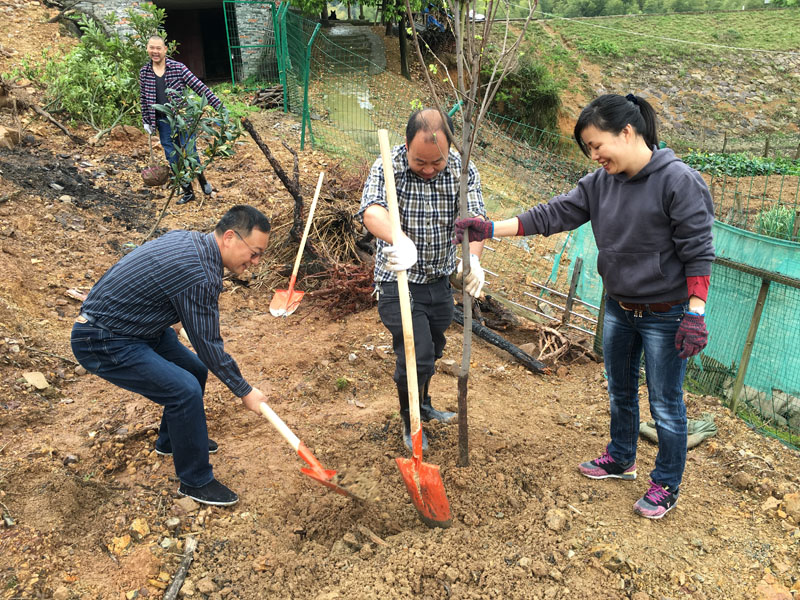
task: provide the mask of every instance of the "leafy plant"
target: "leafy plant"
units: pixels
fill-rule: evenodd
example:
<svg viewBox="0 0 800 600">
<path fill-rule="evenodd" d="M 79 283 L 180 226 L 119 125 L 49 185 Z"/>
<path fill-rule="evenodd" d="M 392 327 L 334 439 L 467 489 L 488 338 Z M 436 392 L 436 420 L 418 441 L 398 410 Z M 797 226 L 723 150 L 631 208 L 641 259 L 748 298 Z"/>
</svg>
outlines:
<svg viewBox="0 0 800 600">
<path fill-rule="evenodd" d="M 65 111 L 76 121 L 87 123 L 100 133 L 119 123 L 135 124 L 140 109 L 139 101 L 138 71 L 147 61 L 146 42 L 150 35 L 157 34 L 164 36 L 163 27 L 166 12 L 148 3 L 140 6 L 143 14 L 128 8 L 128 23 L 135 33 L 123 35 L 116 31 L 116 16 L 108 15 L 105 25 L 83 14 L 78 24 L 83 34 L 79 44 L 62 59 L 46 61 L 40 78 L 47 87 L 46 95 L 56 111 Z M 174 51 L 176 44 L 172 43 L 168 45 L 168 52 Z"/>
<path fill-rule="evenodd" d="M 229 83 L 222 83 L 213 86 L 212 89 L 215 95 L 219 97 L 229 112 L 230 116 L 233 120 L 239 121 L 242 117 L 246 117 L 249 113 L 258 112 L 259 108 L 250 104 L 245 85 L 236 85 Z"/>
<path fill-rule="evenodd" d="M 780 174 L 778 175 L 800 175 L 800 160 L 794 160 L 786 158 L 774 158 L 752 157 L 742 153 L 735 153 L 727 154 L 706 152 L 690 151 L 683 159 L 688 165 L 700 171 L 715 175 L 742 176 Z"/>
<path fill-rule="evenodd" d="M 525 54 L 520 57 L 517 67 L 506 76 L 493 101 L 492 110 L 498 113 L 541 129 L 555 129 L 557 125 L 558 110 L 561 104 L 559 87 L 553 79 L 545 66 L 535 61 L 532 56 Z M 487 63 L 482 70 L 482 76 L 487 77 L 491 72 L 493 65 Z"/>
<path fill-rule="evenodd" d="M 171 166 L 170 188 L 171 192 L 156 222 L 142 241 L 143 244 L 154 232 L 166 212 L 172 198 L 182 185 L 189 183 L 205 170 L 218 158 L 229 157 L 234 154 L 236 140 L 243 134 L 243 128 L 239 119 L 233 119 L 224 104 L 218 111 L 210 106 L 205 96 L 199 96 L 187 87 L 181 96 L 175 101 L 165 104 L 154 104 L 156 110 L 163 112 L 174 137 L 182 142 L 175 144 L 175 159 Z M 191 152 L 198 141 L 204 148 L 202 152 Z"/>
<path fill-rule="evenodd" d="M 772 237 L 789 240 L 792 240 L 793 229 L 796 216 L 793 210 L 785 206 L 778 205 L 771 208 L 759 212 L 756 218 L 756 223 L 755 228 L 756 232 Z"/>
<path fill-rule="evenodd" d="M 336 379 L 335 384 L 337 391 L 342 391 L 348 388 L 351 382 L 345 376 L 341 376 Z"/>
</svg>

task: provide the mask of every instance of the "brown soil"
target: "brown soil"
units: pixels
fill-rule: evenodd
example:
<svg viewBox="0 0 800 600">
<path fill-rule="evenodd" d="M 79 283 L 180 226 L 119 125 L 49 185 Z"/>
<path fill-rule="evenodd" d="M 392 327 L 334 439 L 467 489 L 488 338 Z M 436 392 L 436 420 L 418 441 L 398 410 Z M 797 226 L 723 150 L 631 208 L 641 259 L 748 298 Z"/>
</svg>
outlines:
<svg viewBox="0 0 800 600">
<path fill-rule="evenodd" d="M 160 411 L 153 403 L 74 370 L 68 336 L 80 303 L 65 293 L 72 287 L 85 292 L 120 255 L 123 245 L 141 240 L 166 198 L 162 191 L 142 188 L 137 172 L 146 162 L 144 135 L 125 131 L 94 148 L 73 146 L 56 128 L 36 122 L 29 127 L 41 142 L 0 153 L 0 510 L 8 526 L 0 526 L 0 598 L 110 599 L 159 597 L 177 568 L 188 535 L 200 541 L 183 590 L 184 597 L 215 599 L 306 598 L 508 598 L 531 599 L 791 598 L 787 588 L 797 588 L 798 516 L 792 494 L 798 492 L 799 454 L 748 429 L 713 398 L 686 394 L 690 418 L 713 413 L 720 433 L 690 452 L 680 503 L 663 521 L 650 521 L 635 516 L 630 508 L 645 490 L 657 447 L 641 442 L 638 481 L 589 481 L 578 474 L 577 463 L 600 454 L 607 440 L 609 416 L 601 364 L 561 363 L 550 375 L 535 376 L 480 339 L 473 342 L 469 387 L 469 467 L 458 467 L 458 426 L 425 425 L 432 447 L 423 460 L 439 466 L 453 516 L 451 529 L 429 529 L 419 520 L 393 459 L 404 456 L 391 376 L 394 362 L 389 338 L 374 309 L 334 320 L 308 296 L 291 318 L 275 319 L 266 310 L 273 291 L 229 279 L 220 299 L 223 337 L 248 380 L 270 392 L 270 404 L 325 465 L 357 484 L 372 502 L 358 503 L 333 493 L 299 471 L 303 463 L 263 417 L 247 412 L 218 380 L 210 378 L 206 402 L 210 432 L 221 448 L 212 459 L 216 475 L 240 494 L 241 502 L 232 508 L 200 508 L 179 504 L 172 463 L 152 450 Z M 273 217 L 291 211 L 291 201 L 258 149 L 248 139 L 235 156 L 212 167 L 209 178 L 220 191 L 208 201 L 171 208 L 162 228 L 210 229 L 227 207 L 250 201 Z M 300 147 L 290 118 L 267 112 L 252 119 L 284 166 L 292 164 L 279 139 Z M 301 182 L 308 194 L 329 159 L 319 152 L 300 153 Z M 431 382 L 436 406 L 456 409 L 456 378 L 441 372 Z M 453 325 L 444 357 L 460 362 L 463 330 Z M 23 378 L 33 370 L 44 374 L 50 387 L 39 391 Z M 503 333 L 519 345 L 530 339 L 525 328 Z M 26 5 L 30 18 L 42 20 L 45 10 Z M 0 124 L 11 124 L 10 112 L 0 112 Z M 3 38 L 13 24 L 1 23 Z"/>
</svg>

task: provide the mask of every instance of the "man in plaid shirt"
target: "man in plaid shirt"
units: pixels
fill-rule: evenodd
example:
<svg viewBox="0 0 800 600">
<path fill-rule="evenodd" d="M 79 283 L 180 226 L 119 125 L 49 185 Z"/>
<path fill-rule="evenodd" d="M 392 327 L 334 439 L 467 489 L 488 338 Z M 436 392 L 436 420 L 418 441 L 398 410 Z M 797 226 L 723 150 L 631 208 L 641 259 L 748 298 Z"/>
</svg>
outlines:
<svg viewBox="0 0 800 600">
<path fill-rule="evenodd" d="M 205 96 L 210 104 L 217 109 L 223 108 L 221 102 L 206 85 L 201 82 L 183 63 L 167 58 L 165 41 L 162 37 L 155 35 L 148 39 L 147 52 L 152 61 L 142 67 L 139 74 L 141 107 L 144 130 L 151 136 L 156 129 L 168 161 L 173 165 L 176 161 L 175 141 L 182 147 L 190 144 L 190 153 L 196 155 L 195 138 L 188 140 L 174 136 L 166 116 L 154 108 L 154 104 L 164 104 L 177 101 L 187 86 L 200 95 Z M 195 199 L 191 181 L 182 185 L 183 194 L 176 204 L 184 204 Z M 212 194 L 212 187 L 206 180 L 204 174 L 200 173 L 197 178 L 205 195 Z"/>
<path fill-rule="evenodd" d="M 356 215 L 378 240 L 374 274 L 380 318 L 392 335 L 396 362 L 394 377 L 398 392 L 405 445 L 411 451 L 409 403 L 403 336 L 396 271 L 408 271 L 420 398 L 420 416 L 422 421 L 435 420 L 446 423 L 454 420 L 455 413 L 432 408 L 429 386 L 436 360 L 442 356 L 446 340 L 444 333 L 452 321 L 454 309 L 449 277 L 457 268 L 456 246 L 452 242 L 459 204 L 460 155 L 450 149 L 450 143 L 441 113 L 433 108 L 412 112 L 406 128 L 406 143 L 393 148 L 392 157 L 402 232 L 400 240 L 392 240 L 382 159 L 376 160 L 365 183 L 360 208 Z M 484 281 L 484 274 L 479 262 L 483 241 L 470 244 L 470 271 L 465 288 L 474 297 L 479 297 Z M 471 216 L 486 217 L 478 171 L 470 161 L 468 173 L 468 211 Z M 427 449 L 427 440 L 423 431 L 423 449 Z M 452 121 L 447 117 L 449 128 L 453 131 Z"/>
</svg>

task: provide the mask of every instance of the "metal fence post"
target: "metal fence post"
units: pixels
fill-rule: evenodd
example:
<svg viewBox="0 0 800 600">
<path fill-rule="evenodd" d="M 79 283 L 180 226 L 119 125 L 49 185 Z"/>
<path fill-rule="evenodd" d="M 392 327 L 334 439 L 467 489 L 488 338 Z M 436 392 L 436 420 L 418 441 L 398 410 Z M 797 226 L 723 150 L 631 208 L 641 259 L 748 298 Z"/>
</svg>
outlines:
<svg viewBox="0 0 800 600">
<path fill-rule="evenodd" d="M 308 126 L 309 133 L 313 136 L 310 121 L 310 111 L 308 103 L 309 86 L 310 82 L 311 54 L 311 50 L 315 39 L 322 25 L 318 23 L 315 28 L 307 44 L 306 51 L 306 60 L 304 78 L 304 94 L 302 118 L 302 123 L 301 144 L 300 149 L 303 150 L 304 146 L 306 126 Z"/>
</svg>

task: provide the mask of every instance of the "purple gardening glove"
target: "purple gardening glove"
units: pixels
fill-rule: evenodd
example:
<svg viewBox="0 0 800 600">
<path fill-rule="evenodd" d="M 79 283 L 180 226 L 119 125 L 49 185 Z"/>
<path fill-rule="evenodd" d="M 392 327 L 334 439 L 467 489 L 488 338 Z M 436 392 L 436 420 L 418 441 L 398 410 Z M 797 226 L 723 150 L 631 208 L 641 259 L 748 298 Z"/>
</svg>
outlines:
<svg viewBox="0 0 800 600">
<path fill-rule="evenodd" d="M 463 240 L 464 233 L 465 229 L 469 228 L 469 242 L 475 242 L 489 239 L 493 236 L 494 224 L 492 221 L 486 221 L 480 218 L 474 217 L 455 220 L 455 229 L 456 239 L 452 242 L 459 245 Z"/>
<path fill-rule="evenodd" d="M 707 344 L 708 338 L 708 332 L 704 320 L 705 316 L 687 312 L 684 316 L 677 331 L 675 339 L 675 346 L 679 353 L 679 358 L 684 359 L 697 355 Z"/>
</svg>

